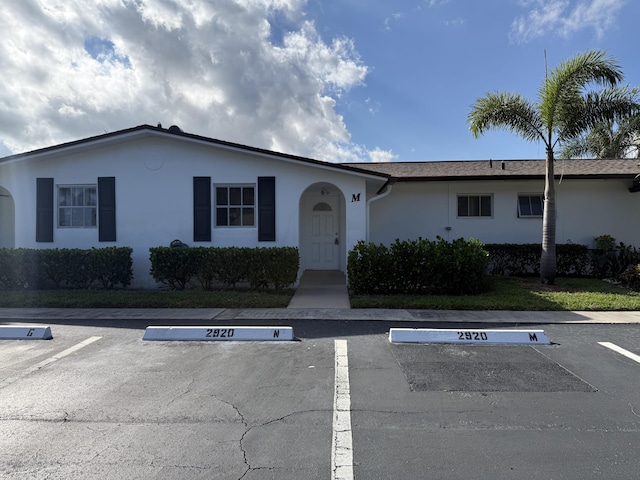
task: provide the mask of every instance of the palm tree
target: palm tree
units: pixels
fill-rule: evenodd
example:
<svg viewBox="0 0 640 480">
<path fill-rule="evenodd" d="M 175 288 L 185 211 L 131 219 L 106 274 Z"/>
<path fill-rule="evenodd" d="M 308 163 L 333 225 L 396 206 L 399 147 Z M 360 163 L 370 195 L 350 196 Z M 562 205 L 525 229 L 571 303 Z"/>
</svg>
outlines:
<svg viewBox="0 0 640 480">
<path fill-rule="evenodd" d="M 588 51 L 563 62 L 546 76 L 539 90 L 537 102 L 532 102 L 517 94 L 501 92 L 488 94 L 476 100 L 468 117 L 471 132 L 477 138 L 490 129 L 506 129 L 529 141 L 543 141 L 546 152 L 546 165 L 544 199 L 542 243 L 540 273 L 542 282 L 552 284 L 556 279 L 556 216 L 554 174 L 554 150 L 557 146 L 578 137 L 600 122 L 628 117 L 639 111 L 639 106 L 629 94 L 621 94 L 622 90 L 613 88 L 624 78 L 616 60 L 601 51 Z M 592 83 L 611 88 L 600 93 L 588 92 L 587 89 Z"/>
<path fill-rule="evenodd" d="M 560 158 L 578 158 L 582 157 L 601 158 L 640 158 L 640 114 L 615 122 L 610 120 L 595 125 L 588 133 L 584 134 L 565 144 L 560 153 Z"/>
</svg>

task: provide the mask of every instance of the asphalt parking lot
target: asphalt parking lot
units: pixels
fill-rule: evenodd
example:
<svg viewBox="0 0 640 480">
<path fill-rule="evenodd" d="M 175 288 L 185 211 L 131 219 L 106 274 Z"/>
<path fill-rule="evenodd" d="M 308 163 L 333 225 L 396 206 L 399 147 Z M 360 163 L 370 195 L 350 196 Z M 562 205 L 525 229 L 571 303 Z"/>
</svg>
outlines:
<svg viewBox="0 0 640 480">
<path fill-rule="evenodd" d="M 636 325 L 541 325 L 553 343 L 547 346 L 390 345 L 387 333 L 392 324 L 382 322 L 314 321 L 285 322 L 293 326 L 297 339 L 292 342 L 143 342 L 144 320 L 128 322 L 60 321 L 51 325 L 54 339 L 37 341 L 0 340 L 0 479 L 316 479 L 347 478 L 368 479 L 514 479 L 636 479 L 640 468 L 640 363 L 598 342 L 607 342 L 640 356 L 640 328 Z M 346 398 L 349 402 L 347 423 L 336 423 L 336 412 Z M 345 349 L 342 365 L 336 355 L 339 346 Z"/>
</svg>

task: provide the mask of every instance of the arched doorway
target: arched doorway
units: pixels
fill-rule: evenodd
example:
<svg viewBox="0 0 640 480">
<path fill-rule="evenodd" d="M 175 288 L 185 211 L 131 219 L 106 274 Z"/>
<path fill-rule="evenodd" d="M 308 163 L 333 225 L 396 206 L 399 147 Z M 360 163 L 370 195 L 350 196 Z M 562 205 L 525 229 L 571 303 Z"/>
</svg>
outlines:
<svg viewBox="0 0 640 480">
<path fill-rule="evenodd" d="M 303 270 L 344 270 L 345 260 L 345 211 L 344 196 L 340 190 L 334 185 L 326 183 L 317 183 L 307 188 L 300 199 L 300 243 L 301 265 Z"/>
<path fill-rule="evenodd" d="M 0 186 L 0 248 L 15 248 L 15 206 L 13 198 L 8 190 Z"/>
</svg>

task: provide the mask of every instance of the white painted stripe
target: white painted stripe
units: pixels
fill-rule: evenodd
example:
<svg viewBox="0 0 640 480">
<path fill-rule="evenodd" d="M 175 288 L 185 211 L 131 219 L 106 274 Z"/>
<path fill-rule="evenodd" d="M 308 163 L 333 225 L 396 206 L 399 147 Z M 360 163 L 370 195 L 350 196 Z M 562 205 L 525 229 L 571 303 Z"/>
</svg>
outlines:
<svg viewBox="0 0 640 480">
<path fill-rule="evenodd" d="M 289 341 L 294 340 L 293 327 L 273 327 L 261 326 L 257 327 L 241 326 L 230 326 L 207 326 L 203 327 L 185 326 L 151 326 L 147 327 L 143 336 L 143 340 L 160 341 Z"/>
<path fill-rule="evenodd" d="M 0 340 L 49 340 L 53 338 L 50 327 L 49 326 L 35 325 L 11 325 L 7 326 L 0 326 Z"/>
<path fill-rule="evenodd" d="M 353 480 L 354 476 L 353 469 L 353 455 L 351 421 L 351 410 L 349 376 L 347 341 L 336 339 L 334 343 L 335 347 L 335 371 L 334 406 L 331 460 L 332 480 Z"/>
<path fill-rule="evenodd" d="M 551 343 L 543 330 L 498 330 L 476 329 L 421 329 L 399 328 L 391 328 L 389 334 L 389 341 L 393 343 L 437 343 L 460 344 L 475 344 L 498 345 L 502 344 L 523 345 L 547 345 Z"/>
<path fill-rule="evenodd" d="M 640 356 L 626 350 L 612 343 L 608 342 L 597 342 L 602 346 L 603 346 L 623 355 L 632 360 L 636 362 L 640 363 Z"/>
<path fill-rule="evenodd" d="M 99 336 L 93 336 L 71 347 L 36 364 L 26 369 L 17 375 L 6 379 L 0 383 L 0 389 L 3 388 L 28 375 L 39 370 L 44 367 L 69 355 L 102 338 Z"/>
</svg>

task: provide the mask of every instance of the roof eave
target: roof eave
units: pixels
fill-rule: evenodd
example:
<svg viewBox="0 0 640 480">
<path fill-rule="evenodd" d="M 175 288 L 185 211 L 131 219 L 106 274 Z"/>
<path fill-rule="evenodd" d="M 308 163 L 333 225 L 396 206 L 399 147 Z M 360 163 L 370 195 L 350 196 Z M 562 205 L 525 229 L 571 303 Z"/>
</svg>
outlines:
<svg viewBox="0 0 640 480">
<path fill-rule="evenodd" d="M 55 157 L 66 154 L 72 151 L 79 151 L 85 148 L 95 148 L 106 143 L 117 142 L 138 137 L 156 135 L 168 138 L 174 138 L 179 137 L 187 141 L 208 145 L 215 145 L 224 149 L 263 156 L 281 160 L 312 165 L 322 169 L 346 171 L 368 179 L 383 182 L 387 181 L 392 176 L 387 174 L 336 163 L 332 163 L 295 155 L 271 151 L 264 149 L 211 138 L 185 132 L 146 125 L 139 126 L 99 135 L 9 156 L 0 159 L 0 164 L 8 164 L 29 159 L 34 159 L 44 157 Z"/>
</svg>

